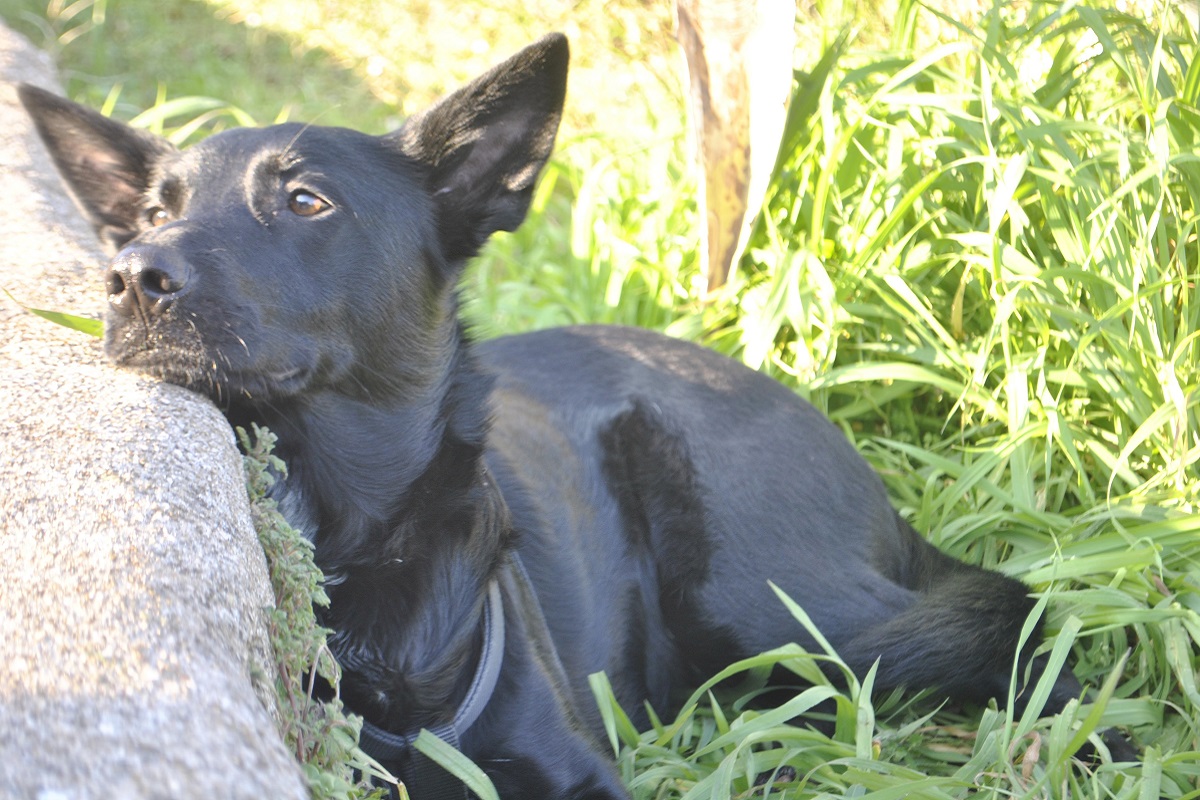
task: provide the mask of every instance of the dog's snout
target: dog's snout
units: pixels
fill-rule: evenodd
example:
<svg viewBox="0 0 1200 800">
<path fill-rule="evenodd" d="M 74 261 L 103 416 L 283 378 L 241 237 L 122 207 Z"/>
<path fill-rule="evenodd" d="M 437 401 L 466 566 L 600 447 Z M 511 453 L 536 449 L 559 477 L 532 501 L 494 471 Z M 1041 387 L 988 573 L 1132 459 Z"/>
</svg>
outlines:
<svg viewBox="0 0 1200 800">
<path fill-rule="evenodd" d="M 111 263 L 106 279 L 106 285 L 109 303 L 114 310 L 123 315 L 130 316 L 139 312 L 147 318 L 158 316 L 165 312 L 175 300 L 187 290 L 189 274 L 187 264 L 168 250 L 160 248 L 135 248 L 124 249 Z"/>
</svg>

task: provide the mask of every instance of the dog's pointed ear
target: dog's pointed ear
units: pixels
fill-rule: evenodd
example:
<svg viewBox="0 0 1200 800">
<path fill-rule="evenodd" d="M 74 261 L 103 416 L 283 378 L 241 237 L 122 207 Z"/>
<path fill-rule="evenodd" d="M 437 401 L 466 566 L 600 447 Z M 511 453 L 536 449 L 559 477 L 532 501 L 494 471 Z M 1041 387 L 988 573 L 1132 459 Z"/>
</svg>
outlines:
<svg viewBox="0 0 1200 800">
<path fill-rule="evenodd" d="M 115 252 L 136 234 L 146 192 L 156 159 L 175 150 L 165 139 L 118 122 L 80 105 L 28 84 L 18 86 L 19 97 L 68 188 L 103 243 Z"/>
<path fill-rule="evenodd" d="M 516 229 L 527 213 L 536 179 L 552 150 L 564 102 L 569 55 L 566 36 L 550 34 L 410 120 L 390 137 L 406 155 L 430 167 L 430 191 L 439 211 L 439 232 L 446 257 L 454 262 L 472 256 L 494 231 Z"/>
</svg>

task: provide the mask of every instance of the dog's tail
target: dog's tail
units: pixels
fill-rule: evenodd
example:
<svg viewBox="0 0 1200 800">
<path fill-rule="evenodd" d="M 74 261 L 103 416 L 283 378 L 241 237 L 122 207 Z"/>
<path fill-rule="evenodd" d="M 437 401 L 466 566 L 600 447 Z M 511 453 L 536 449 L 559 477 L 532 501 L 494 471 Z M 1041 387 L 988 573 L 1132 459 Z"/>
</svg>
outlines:
<svg viewBox="0 0 1200 800">
<path fill-rule="evenodd" d="M 1035 605 L 1026 585 L 1004 575 L 958 561 L 936 549 L 902 519 L 897 518 L 907 551 L 892 579 L 916 593 L 916 601 L 887 621 L 867 628 L 839 647 L 840 655 L 857 675 L 863 675 L 878 658 L 877 689 L 905 686 L 913 688 L 936 687 L 954 698 L 982 703 L 993 697 L 1003 704 L 1007 701 L 1013 664 L 1019 648 L 1018 681 L 1023 680 L 1033 652 L 1041 641 L 1041 620 L 1021 648 L 1021 631 Z M 1044 709 L 1049 713 L 1060 711 L 1071 698 L 1079 697 L 1083 689 L 1072 673 L 1064 668 Z M 1032 687 L 1040 678 L 1047 659 L 1038 657 L 1029 668 L 1028 686 Z M 1018 683 L 1014 710 L 1022 710 L 1029 693 Z"/>
<path fill-rule="evenodd" d="M 981 703 L 995 697 L 1003 706 L 1008 700 L 1014 658 L 1017 666 L 1013 713 L 1022 714 L 1034 686 L 1040 681 L 1047 666 L 1048 655 L 1032 656 L 1043 638 L 1040 618 L 1022 646 L 1020 634 L 1035 604 L 1025 584 L 1001 574 L 958 561 L 939 551 L 897 515 L 905 552 L 899 567 L 889 577 L 918 594 L 915 602 L 886 622 L 867 628 L 839 647 L 839 654 L 856 675 L 865 675 L 878 658 L 876 690 L 898 687 L 937 688 L 957 699 Z M 1082 698 L 1084 689 L 1068 667 L 1059 673 L 1041 711 L 1045 716 L 1061 712 L 1070 700 Z M 1114 761 L 1138 760 L 1138 751 L 1121 733 L 1110 729 L 1100 734 Z M 1092 752 L 1089 744 L 1079 754 Z"/>
</svg>

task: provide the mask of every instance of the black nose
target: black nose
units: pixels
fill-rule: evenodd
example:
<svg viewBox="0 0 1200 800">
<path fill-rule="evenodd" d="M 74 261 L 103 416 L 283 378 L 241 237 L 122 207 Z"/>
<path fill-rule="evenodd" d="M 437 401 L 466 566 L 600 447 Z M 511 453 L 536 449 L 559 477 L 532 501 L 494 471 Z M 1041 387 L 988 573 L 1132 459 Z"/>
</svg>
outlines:
<svg viewBox="0 0 1200 800">
<path fill-rule="evenodd" d="M 186 263 L 169 249 L 156 247 L 132 247 L 124 250 L 111 262 L 106 280 L 109 303 L 115 311 L 125 316 L 131 316 L 139 311 L 147 319 L 162 315 L 177 298 L 187 291 L 189 271 Z"/>
</svg>

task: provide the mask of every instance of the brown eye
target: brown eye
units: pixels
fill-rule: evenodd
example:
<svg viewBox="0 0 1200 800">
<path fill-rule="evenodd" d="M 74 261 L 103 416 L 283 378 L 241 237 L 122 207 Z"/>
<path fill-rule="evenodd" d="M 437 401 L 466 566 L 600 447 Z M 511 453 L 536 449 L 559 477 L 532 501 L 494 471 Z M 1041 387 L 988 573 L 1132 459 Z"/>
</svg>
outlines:
<svg viewBox="0 0 1200 800">
<path fill-rule="evenodd" d="M 163 225 L 170 221 L 168 213 L 161 207 L 155 206 L 146 211 L 146 219 L 148 224 L 153 227 L 158 227 Z"/>
<path fill-rule="evenodd" d="M 289 209 L 297 216 L 308 217 L 314 216 L 330 208 L 330 204 L 321 198 L 306 190 L 297 190 L 290 195 L 289 202 Z"/>
</svg>

